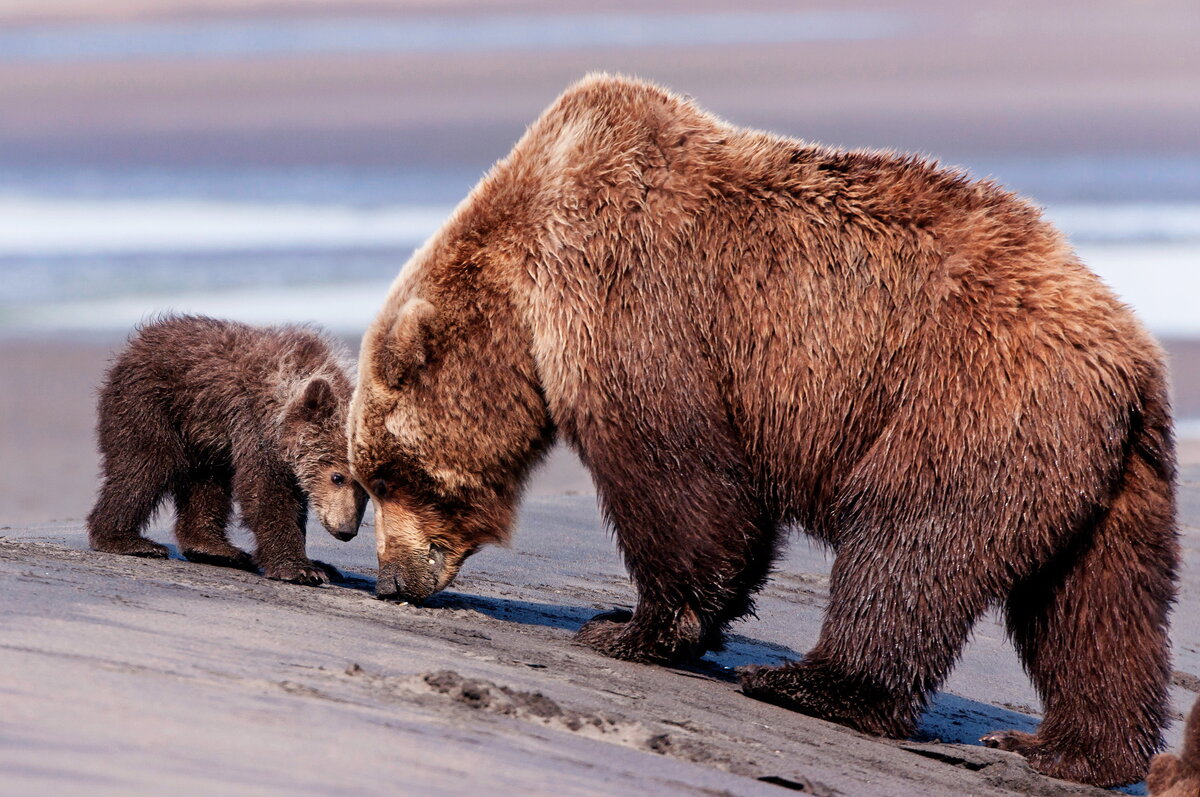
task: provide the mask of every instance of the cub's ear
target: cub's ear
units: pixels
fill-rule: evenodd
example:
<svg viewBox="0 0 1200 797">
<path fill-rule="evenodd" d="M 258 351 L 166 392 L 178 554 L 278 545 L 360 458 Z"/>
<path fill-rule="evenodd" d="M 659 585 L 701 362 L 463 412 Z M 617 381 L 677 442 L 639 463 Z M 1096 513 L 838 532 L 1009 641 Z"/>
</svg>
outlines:
<svg viewBox="0 0 1200 797">
<path fill-rule="evenodd" d="M 307 423 L 318 422 L 330 417 L 335 414 L 337 407 L 337 399 L 329 382 L 321 377 L 314 377 L 308 381 L 303 390 L 290 402 L 286 411 L 286 421 L 291 422 Z"/>
<path fill-rule="evenodd" d="M 401 309 L 389 332 L 383 336 L 373 354 L 375 374 L 394 389 L 398 389 L 416 373 L 428 361 L 432 326 L 437 313 L 432 304 L 422 298 L 415 298 L 408 301 Z"/>
</svg>

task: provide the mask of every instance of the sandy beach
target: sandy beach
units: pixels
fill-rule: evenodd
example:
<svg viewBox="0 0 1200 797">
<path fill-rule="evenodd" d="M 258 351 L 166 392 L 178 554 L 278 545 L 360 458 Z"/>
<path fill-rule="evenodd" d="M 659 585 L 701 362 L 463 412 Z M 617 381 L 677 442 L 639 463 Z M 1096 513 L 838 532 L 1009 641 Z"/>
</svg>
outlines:
<svg viewBox="0 0 1200 797">
<path fill-rule="evenodd" d="M 595 611 L 632 604 L 634 595 L 589 496 L 547 495 L 527 499 L 512 548 L 488 550 L 473 558 L 452 590 L 419 609 L 372 598 L 374 553 L 369 527 L 352 543 L 337 543 L 319 530 L 310 532 L 310 553 L 342 568 L 350 580 L 338 586 L 304 588 L 183 561 L 148 561 L 89 552 L 78 521 L 0 529 L 0 599 L 8 609 L 0 620 L 0 672 L 22 674 L 3 683 L 5 713 L 0 719 L 0 768 L 14 793 L 42 793 L 80 787 L 87 793 L 173 792 L 190 794 L 230 788 L 237 793 L 557 793 L 782 794 L 781 788 L 822 795 L 1098 794 L 1102 791 L 1036 776 L 1017 756 L 971 745 L 981 733 L 1000 727 L 1033 728 L 1038 704 L 994 617 L 981 622 L 961 662 L 923 720 L 918 740 L 883 741 L 750 700 L 736 691 L 734 667 L 791 658 L 814 642 L 826 597 L 829 559 L 800 540 L 794 541 L 759 603 L 759 618 L 736 624 L 727 649 L 683 670 L 615 662 L 571 642 L 571 633 Z M 1174 627 L 1176 661 L 1172 695 L 1178 721 L 1200 688 L 1197 634 L 1200 470 L 1184 473 L 1185 575 Z M 152 535 L 169 542 L 164 521 Z"/>
</svg>

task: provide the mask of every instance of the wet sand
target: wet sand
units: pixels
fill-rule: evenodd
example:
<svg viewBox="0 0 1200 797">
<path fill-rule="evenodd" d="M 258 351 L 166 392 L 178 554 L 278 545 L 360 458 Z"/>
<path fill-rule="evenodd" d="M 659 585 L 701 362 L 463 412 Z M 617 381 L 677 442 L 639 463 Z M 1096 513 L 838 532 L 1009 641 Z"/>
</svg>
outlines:
<svg viewBox="0 0 1200 797">
<path fill-rule="evenodd" d="M 727 650 L 681 670 L 609 660 L 573 643 L 570 636 L 593 612 L 633 603 L 632 590 L 588 496 L 540 496 L 527 500 L 512 547 L 483 551 L 471 560 L 453 589 L 422 609 L 372 599 L 374 551 L 369 526 L 350 544 L 313 530 L 309 552 L 342 568 L 350 580 L 338 586 L 308 588 L 271 582 L 253 575 L 179 561 L 152 561 L 88 552 L 79 522 L 0 529 L 0 672 L 21 674 L 0 682 L 5 710 L 0 719 L 0 771 L 14 794 L 83 787 L 88 794 L 232 789 L 238 793 L 556 793 L 781 794 L 784 788 L 825 795 L 1097 794 L 1102 792 L 1036 776 L 1017 756 L 970 745 L 988 729 L 1035 726 L 1038 704 L 995 618 L 981 622 L 960 664 L 922 722 L 920 738 L 904 742 L 879 740 L 751 700 L 736 691 L 734 667 L 792 658 L 814 643 L 827 594 L 828 558 L 797 539 L 759 601 L 759 618 L 735 625 Z M 1200 470 L 1185 473 L 1185 576 L 1174 628 L 1176 667 L 1172 696 L 1178 721 L 1200 688 L 1197 636 Z M 164 522 L 151 535 L 169 542 Z"/>
<path fill-rule="evenodd" d="M 134 167 L 141 165 L 300 164 L 483 168 L 505 153 L 530 121 L 569 83 L 596 68 L 634 73 L 694 95 L 708 108 L 740 123 L 841 146 L 872 146 L 933 153 L 954 163 L 1017 155 L 1051 158 L 1196 155 L 1193 131 L 1200 128 L 1200 56 L 1193 44 L 1200 27 L 1200 14 L 1189 0 L 1172 0 L 1132 13 L 1126 3 L 1071 2 L 1000 7 L 927 0 L 897 5 L 898 33 L 880 38 L 745 46 L 540 49 L 420 53 L 97 61 L 84 63 L 0 62 L 0 161 L 19 166 Z M 246 9 L 211 0 L 197 5 L 125 3 L 109 11 L 77 2 L 81 18 L 146 19 L 364 15 L 392 19 L 431 15 L 546 13 L 550 8 L 522 2 L 430 4 L 261 3 Z M 47 19 L 43 3 L 13 3 L 4 25 L 12 30 Z M 553 13 L 625 11 L 642 7 L 628 2 L 554 3 Z M 829 10 L 828 3 L 739 3 L 738 11 Z M 662 8 L 699 12 L 727 5 L 672 3 Z M 871 3 L 844 3 L 838 11 L 873 10 Z"/>
</svg>

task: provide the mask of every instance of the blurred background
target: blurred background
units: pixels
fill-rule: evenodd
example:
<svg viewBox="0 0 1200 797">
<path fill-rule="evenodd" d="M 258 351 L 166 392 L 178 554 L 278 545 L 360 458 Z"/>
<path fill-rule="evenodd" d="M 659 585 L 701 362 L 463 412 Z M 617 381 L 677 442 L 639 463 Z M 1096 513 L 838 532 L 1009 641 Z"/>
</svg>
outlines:
<svg viewBox="0 0 1200 797">
<path fill-rule="evenodd" d="M 1071 237 L 1086 261 L 1137 310 L 1170 351 L 1184 461 L 1200 457 L 1200 236 L 1200 5 L 1193 0 L 1014 2 L 682 2 L 427 2 L 335 0 L 0 0 L 0 525 L 84 516 L 98 477 L 92 430 L 95 387 L 109 358 L 137 321 L 163 310 L 199 312 L 254 322 L 316 321 L 338 331 L 353 349 L 403 261 L 563 88 L 592 69 L 647 77 L 689 95 L 732 122 L 835 145 L 918 151 L 995 179 L 1037 200 Z M 533 490 L 591 489 L 571 457 L 559 453 L 542 472 Z"/>
</svg>

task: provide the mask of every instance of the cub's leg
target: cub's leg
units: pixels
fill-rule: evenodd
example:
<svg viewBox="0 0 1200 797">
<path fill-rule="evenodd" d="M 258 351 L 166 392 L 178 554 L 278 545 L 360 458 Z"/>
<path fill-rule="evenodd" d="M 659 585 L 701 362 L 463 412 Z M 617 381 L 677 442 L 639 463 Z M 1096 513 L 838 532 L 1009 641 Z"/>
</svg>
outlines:
<svg viewBox="0 0 1200 797">
<path fill-rule="evenodd" d="M 689 659 L 720 647 L 723 629 L 730 621 L 752 610 L 752 595 L 765 581 L 775 550 L 776 528 L 744 490 L 750 479 L 730 464 L 723 473 L 694 453 L 658 456 L 646 450 L 640 458 L 628 446 L 600 448 L 622 453 L 610 461 L 587 455 L 604 507 L 637 590 L 639 600 L 632 615 L 608 614 L 595 618 L 581 629 L 576 638 L 608 655 L 628 660 L 665 663 Z M 739 460 L 733 452 L 717 452 L 717 461 L 734 464 Z M 721 446 L 716 436 L 706 436 L 705 445 Z"/>
<path fill-rule="evenodd" d="M 1166 692 L 1170 672 L 1167 616 L 1173 596 L 1178 550 L 1174 534 L 1174 499 L 1169 469 L 1158 472 L 1135 454 L 1130 457 L 1120 489 L 1105 517 L 1088 537 L 1015 587 L 1007 603 L 1008 624 L 1014 643 L 1045 705 L 1045 717 L 1036 735 L 1004 730 L 983 737 L 984 744 L 1022 753 L 1036 770 L 1052 776 L 1110 788 L 1144 778 L 1152 755 L 1159 748 L 1167 711 Z"/>
<path fill-rule="evenodd" d="M 164 558 L 169 555 L 167 547 L 144 537 L 140 534 L 183 469 L 184 462 L 181 443 L 164 419 L 152 409 L 141 411 L 135 423 L 127 417 L 139 407 L 113 406 L 122 401 L 114 390 L 108 387 L 102 395 L 100 404 L 99 445 L 103 460 L 104 476 L 98 499 L 87 519 L 90 545 L 94 550 L 145 557 Z"/>
<path fill-rule="evenodd" d="M 931 540 L 934 523 L 924 523 L 915 528 L 880 528 L 868 538 L 842 542 L 830 580 L 829 606 L 818 642 L 802 662 L 749 670 L 742 678 L 742 689 L 747 695 L 872 734 L 895 737 L 910 736 L 928 696 L 942 684 L 976 620 L 993 598 L 985 576 L 969 551 L 959 550 L 952 540 Z"/>
<path fill-rule="evenodd" d="M 267 578 L 314 586 L 328 582 L 331 576 L 321 565 L 310 560 L 305 553 L 306 500 L 294 476 L 281 461 L 255 453 L 236 460 L 233 482 L 234 495 L 240 507 L 243 520 L 255 537 L 256 545 L 253 561 Z"/>
<path fill-rule="evenodd" d="M 175 533 L 182 555 L 190 561 L 247 570 L 256 570 L 253 561 L 249 554 L 232 545 L 227 538 L 226 529 L 232 509 L 232 474 L 228 468 L 193 468 L 175 487 L 176 520 Z"/>
</svg>

